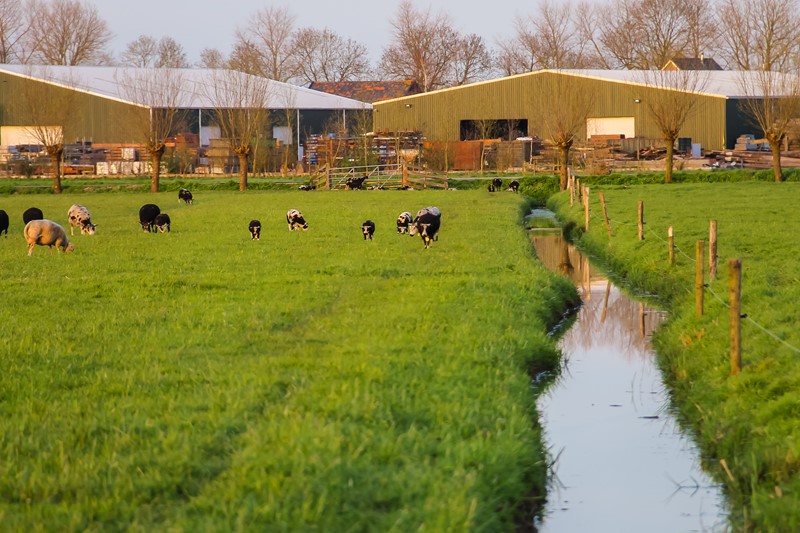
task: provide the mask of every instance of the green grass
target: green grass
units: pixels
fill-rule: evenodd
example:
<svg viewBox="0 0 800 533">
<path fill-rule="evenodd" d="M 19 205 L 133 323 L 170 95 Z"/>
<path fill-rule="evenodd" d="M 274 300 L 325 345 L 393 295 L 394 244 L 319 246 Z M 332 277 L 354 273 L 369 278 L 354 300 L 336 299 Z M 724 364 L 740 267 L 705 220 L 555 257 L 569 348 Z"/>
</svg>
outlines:
<svg viewBox="0 0 800 533">
<path fill-rule="evenodd" d="M 550 205 L 576 224 L 574 234 L 581 246 L 607 265 L 620 282 L 635 290 L 655 293 L 672 314 L 669 322 L 655 335 L 659 362 L 686 423 L 695 431 L 709 465 L 725 487 L 731 503 L 732 525 L 737 531 L 784 532 L 800 530 L 800 355 L 797 303 L 800 299 L 800 240 L 796 235 L 796 201 L 800 196 L 799 183 L 744 182 L 740 183 L 645 185 L 628 188 L 596 185 L 591 189 L 590 233 L 583 233 L 583 208 L 570 207 L 566 193 L 553 198 Z M 742 258 L 742 311 L 750 317 L 742 322 L 743 370 L 738 376 L 730 376 L 729 347 L 728 258 Z M 704 316 L 696 319 L 694 306 L 695 242 L 704 238 L 706 262 L 709 220 L 718 220 L 719 273 L 716 279 L 708 280 Z M 610 240 L 604 227 L 597 192 L 603 190 L 615 236 Z M 668 266 L 667 227 L 673 225 L 678 248 L 675 266 Z M 646 230 L 645 241 L 637 240 L 637 201 L 644 200 Z M 719 463 L 724 459 L 731 473 L 731 480 Z"/>
<path fill-rule="evenodd" d="M 0 196 L 0 207 L 11 214 L 11 235 L 0 239 L 2 289 L 0 359 L 0 529 L 33 531 L 166 530 L 207 531 L 501 531 L 528 520 L 543 496 L 546 467 L 528 372 L 557 366 L 557 350 L 545 332 L 576 297 L 574 288 L 538 265 L 521 224 L 525 201 L 513 193 L 491 195 L 485 191 L 195 192 L 195 205 L 178 204 L 175 192 Z M 73 202 L 89 207 L 98 235 L 74 237 L 76 252 L 61 256 L 39 246 L 29 258 L 22 234 L 21 211 L 33 205 L 66 227 L 66 211 Z M 430 205 L 438 205 L 444 214 L 440 239 L 427 251 L 419 239 L 396 234 L 395 216 Z M 138 223 L 138 207 L 153 201 L 172 217 L 171 234 L 143 234 Z M 308 232 L 288 232 L 284 214 L 289 207 L 302 210 L 310 224 Z M 369 217 L 378 224 L 374 242 L 364 242 L 359 225 Z M 251 241 L 246 226 L 252 217 L 263 222 L 262 241 Z"/>
</svg>

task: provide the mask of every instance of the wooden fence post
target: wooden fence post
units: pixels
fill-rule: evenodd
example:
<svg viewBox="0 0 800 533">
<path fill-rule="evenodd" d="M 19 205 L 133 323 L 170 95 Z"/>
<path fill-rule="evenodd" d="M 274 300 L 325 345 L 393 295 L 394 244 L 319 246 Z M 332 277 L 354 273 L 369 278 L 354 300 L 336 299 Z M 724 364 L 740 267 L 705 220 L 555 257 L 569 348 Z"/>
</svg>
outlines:
<svg viewBox="0 0 800 533">
<path fill-rule="evenodd" d="M 674 234 L 673 227 L 669 225 L 668 230 L 668 242 L 669 264 L 673 266 L 675 261 L 674 250 Z"/>
<path fill-rule="evenodd" d="M 717 220 L 711 219 L 709 227 L 709 277 L 711 280 L 716 279 L 717 271 L 717 263 L 718 259 L 717 250 Z"/>
<path fill-rule="evenodd" d="M 580 179 L 576 177 L 575 183 L 576 181 L 576 186 L 577 200 L 582 203 L 583 199 L 583 194 L 582 187 L 580 183 Z"/>
<path fill-rule="evenodd" d="M 590 191 L 588 187 L 584 187 L 583 199 L 584 203 L 585 226 L 585 230 L 588 234 L 589 230 L 589 215 L 590 217 L 589 208 L 589 195 Z"/>
<path fill-rule="evenodd" d="M 696 317 L 702 317 L 704 310 L 704 262 L 703 257 L 705 244 L 703 240 L 698 240 L 696 243 L 696 281 L 695 285 L 696 289 Z"/>
<path fill-rule="evenodd" d="M 609 219 L 608 218 L 606 205 L 603 192 L 599 192 L 599 198 L 601 203 L 604 221 L 607 231 L 609 238 L 613 237 L 612 231 L 610 225 Z"/>
<path fill-rule="evenodd" d="M 730 259 L 728 262 L 729 276 L 729 301 L 730 311 L 731 333 L 730 337 L 731 341 L 730 350 L 731 375 L 737 375 L 741 369 L 741 268 L 742 264 L 741 259 Z"/>
<path fill-rule="evenodd" d="M 570 207 L 573 207 L 574 203 L 575 195 L 575 180 L 574 176 L 571 176 L 570 181 Z"/>
<path fill-rule="evenodd" d="M 644 218 L 643 220 L 644 212 L 644 208 L 643 201 L 639 200 L 638 203 L 638 240 L 644 240 Z"/>
<path fill-rule="evenodd" d="M 402 168 L 402 174 L 401 183 L 404 188 L 408 187 L 409 183 L 408 182 L 408 169 L 407 164 L 403 161 Z"/>
<path fill-rule="evenodd" d="M 331 170 L 329 166 L 326 169 L 326 182 L 325 189 L 330 191 L 331 187 Z"/>
</svg>

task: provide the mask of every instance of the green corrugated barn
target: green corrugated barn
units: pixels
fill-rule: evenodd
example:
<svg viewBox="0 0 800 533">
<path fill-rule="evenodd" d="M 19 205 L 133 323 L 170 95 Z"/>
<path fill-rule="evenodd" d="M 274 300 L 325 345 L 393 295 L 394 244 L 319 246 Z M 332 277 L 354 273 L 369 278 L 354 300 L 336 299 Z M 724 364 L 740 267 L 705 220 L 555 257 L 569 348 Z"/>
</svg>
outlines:
<svg viewBox="0 0 800 533">
<path fill-rule="evenodd" d="M 651 115 L 647 103 L 669 87 L 689 87 L 681 84 L 669 85 L 648 83 L 653 73 L 617 70 L 543 70 L 381 102 L 374 103 L 374 131 L 420 131 L 430 141 L 453 141 L 474 139 L 476 125 L 488 120 L 503 125 L 506 139 L 533 136 L 546 137 L 540 124 L 542 114 L 568 104 L 568 98 L 559 87 L 569 87 L 592 94 L 590 109 L 580 128 L 579 142 L 595 135 L 622 136 L 626 138 L 661 139 L 662 135 Z M 740 134 L 751 133 L 761 137 L 756 127 L 744 116 L 739 104 L 745 94 L 753 95 L 752 73 L 733 71 L 697 71 L 696 74 L 674 74 L 678 76 L 698 76 L 701 82 L 691 93 L 697 100 L 679 135 L 701 145 L 704 150 L 720 150 L 732 148 Z"/>
</svg>

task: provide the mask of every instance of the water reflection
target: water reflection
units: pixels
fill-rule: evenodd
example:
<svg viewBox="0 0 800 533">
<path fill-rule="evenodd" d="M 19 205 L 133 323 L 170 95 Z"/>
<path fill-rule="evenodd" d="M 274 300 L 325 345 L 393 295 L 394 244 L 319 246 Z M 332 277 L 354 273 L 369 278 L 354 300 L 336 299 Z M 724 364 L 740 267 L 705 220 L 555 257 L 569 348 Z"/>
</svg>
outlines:
<svg viewBox="0 0 800 533">
<path fill-rule="evenodd" d="M 569 276 L 581 292 L 583 304 L 575 322 L 559 341 L 565 359 L 561 377 L 540 397 L 539 406 L 551 455 L 555 460 L 548 504 L 537 528 L 541 532 L 645 532 L 726 531 L 726 514 L 720 489 L 700 467 L 696 448 L 689 438 L 683 434 L 667 408 L 669 399 L 662 382 L 649 341 L 650 334 L 663 318 L 663 313 L 640 302 L 633 301 L 614 286 L 557 232 L 532 231 L 531 236 L 538 257 L 548 268 Z"/>
</svg>

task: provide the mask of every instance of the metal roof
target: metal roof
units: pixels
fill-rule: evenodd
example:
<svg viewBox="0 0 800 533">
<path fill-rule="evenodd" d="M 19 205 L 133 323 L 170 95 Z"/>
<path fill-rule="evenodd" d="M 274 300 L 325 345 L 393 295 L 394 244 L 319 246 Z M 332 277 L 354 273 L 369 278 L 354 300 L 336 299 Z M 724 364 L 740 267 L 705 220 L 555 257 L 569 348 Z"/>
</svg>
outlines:
<svg viewBox="0 0 800 533">
<path fill-rule="evenodd" d="M 580 69 L 545 69 L 501 78 L 497 78 L 420 94 L 401 97 L 390 101 L 423 98 L 432 94 L 463 90 L 473 87 L 548 73 L 578 76 L 598 80 L 644 86 L 655 87 L 653 83 L 647 83 L 646 79 L 660 79 L 664 76 L 685 76 L 688 71 L 664 71 Z M 761 89 L 762 85 L 757 79 L 765 74 L 760 71 L 745 71 L 723 70 L 721 71 L 690 71 L 707 79 L 699 93 L 704 95 L 722 98 L 735 99 L 759 97 L 763 96 Z M 774 83 L 773 87 L 792 87 L 789 76 L 774 72 L 769 74 L 777 79 L 784 78 L 785 83 Z M 378 105 L 385 104 L 389 101 L 374 102 Z M 680 87 L 677 82 L 674 87 Z M 746 93 L 743 87 L 748 88 Z"/>
<path fill-rule="evenodd" d="M 119 80 L 139 77 L 155 69 L 105 66 L 41 66 L 1 64 L 0 72 L 58 85 L 102 97 L 147 107 L 147 103 L 142 101 L 133 101 L 120 86 Z M 266 108 L 281 109 L 288 107 L 301 110 L 355 110 L 372 109 L 371 104 L 269 79 L 270 89 Z M 181 86 L 177 101 L 179 107 L 190 109 L 212 109 L 215 107 L 203 88 L 213 84 L 214 80 L 228 72 L 223 69 L 171 69 L 181 76 Z M 243 77 L 249 75 L 237 73 Z"/>
</svg>

